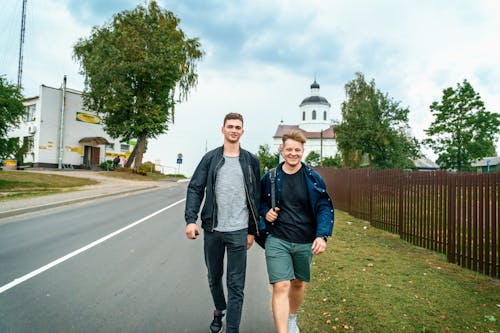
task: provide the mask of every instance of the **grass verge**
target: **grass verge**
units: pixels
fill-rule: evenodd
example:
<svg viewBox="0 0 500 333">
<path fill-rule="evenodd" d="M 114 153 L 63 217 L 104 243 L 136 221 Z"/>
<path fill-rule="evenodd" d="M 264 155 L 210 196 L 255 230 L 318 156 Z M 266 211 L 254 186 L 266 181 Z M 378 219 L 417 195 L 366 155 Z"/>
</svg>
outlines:
<svg viewBox="0 0 500 333">
<path fill-rule="evenodd" d="M 299 311 L 299 324 L 302 332 L 477 332 L 500 332 L 500 281 L 476 273 L 447 262 L 445 256 L 404 242 L 396 235 L 370 227 L 368 222 L 357 219 L 341 211 L 336 211 L 334 234 L 325 253 L 313 259 L 311 281 L 307 286 L 305 298 Z"/>
<path fill-rule="evenodd" d="M 98 182 L 90 179 L 71 177 L 53 174 L 17 171 L 0 171 L 0 201 L 3 201 L 12 199 L 25 198 L 51 194 L 74 190 L 78 187 L 97 184 Z"/>
<path fill-rule="evenodd" d="M 158 173 L 153 173 L 149 172 L 144 175 L 135 173 L 130 169 L 122 169 L 119 171 L 112 171 L 101 173 L 102 175 L 113 178 L 117 178 L 129 180 L 144 181 L 154 181 L 165 180 L 170 181 L 168 180 L 176 181 L 180 179 L 184 179 L 187 178 L 183 175 L 166 175 Z"/>
</svg>

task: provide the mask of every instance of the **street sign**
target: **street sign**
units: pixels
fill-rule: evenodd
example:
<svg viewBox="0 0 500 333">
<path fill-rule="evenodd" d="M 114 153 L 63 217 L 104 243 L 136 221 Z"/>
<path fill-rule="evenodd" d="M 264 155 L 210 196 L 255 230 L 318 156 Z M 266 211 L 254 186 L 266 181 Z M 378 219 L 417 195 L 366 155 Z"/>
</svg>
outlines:
<svg viewBox="0 0 500 333">
<path fill-rule="evenodd" d="M 177 164 L 182 164 L 182 158 L 177 158 Z"/>
</svg>

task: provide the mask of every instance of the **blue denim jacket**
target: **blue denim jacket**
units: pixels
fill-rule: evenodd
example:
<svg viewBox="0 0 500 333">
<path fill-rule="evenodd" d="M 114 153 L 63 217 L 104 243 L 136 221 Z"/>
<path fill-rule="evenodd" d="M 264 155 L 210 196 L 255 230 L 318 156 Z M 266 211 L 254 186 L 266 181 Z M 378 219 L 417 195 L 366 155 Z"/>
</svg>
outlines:
<svg viewBox="0 0 500 333">
<path fill-rule="evenodd" d="M 317 223 L 316 237 L 331 236 L 332 234 L 334 222 L 334 209 L 332 201 L 326 189 L 326 185 L 321 177 L 317 172 L 301 162 L 306 174 L 306 178 L 307 188 L 310 205 Z M 261 191 L 259 213 L 263 218 L 267 212 L 271 207 L 271 183 L 269 177 L 269 173 L 266 173 L 261 181 Z M 276 187 L 276 204 L 279 208 L 282 186 L 282 178 L 283 172 L 282 167 L 283 163 L 277 166 L 275 183 Z"/>
</svg>

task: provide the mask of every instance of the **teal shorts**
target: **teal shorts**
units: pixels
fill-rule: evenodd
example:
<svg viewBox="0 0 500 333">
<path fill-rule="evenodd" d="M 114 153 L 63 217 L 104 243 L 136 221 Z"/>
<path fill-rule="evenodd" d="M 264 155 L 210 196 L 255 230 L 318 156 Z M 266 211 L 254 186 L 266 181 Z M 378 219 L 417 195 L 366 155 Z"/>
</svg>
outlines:
<svg viewBox="0 0 500 333">
<path fill-rule="evenodd" d="M 310 267 L 312 260 L 312 243 L 292 243 L 269 235 L 266 240 L 265 247 L 265 251 L 267 268 L 270 284 L 282 281 L 288 281 L 296 279 L 307 282 L 310 282 Z"/>
</svg>

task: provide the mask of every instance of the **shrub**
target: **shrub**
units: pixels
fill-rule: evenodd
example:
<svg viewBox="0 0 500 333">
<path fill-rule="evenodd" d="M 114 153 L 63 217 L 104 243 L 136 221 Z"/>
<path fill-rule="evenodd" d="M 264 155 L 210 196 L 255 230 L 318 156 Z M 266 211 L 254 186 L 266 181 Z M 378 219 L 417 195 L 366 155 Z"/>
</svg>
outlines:
<svg viewBox="0 0 500 333">
<path fill-rule="evenodd" d="M 107 170 L 108 171 L 116 169 L 114 167 L 113 161 L 109 160 L 105 160 L 107 161 L 101 163 L 100 166 L 103 170 Z"/>
<path fill-rule="evenodd" d="M 161 172 L 155 169 L 155 164 L 149 161 L 145 162 L 141 165 L 141 170 L 142 170 L 149 173 L 161 173 Z"/>
</svg>

